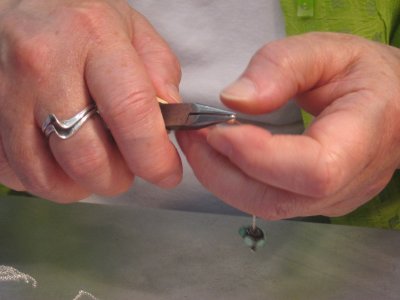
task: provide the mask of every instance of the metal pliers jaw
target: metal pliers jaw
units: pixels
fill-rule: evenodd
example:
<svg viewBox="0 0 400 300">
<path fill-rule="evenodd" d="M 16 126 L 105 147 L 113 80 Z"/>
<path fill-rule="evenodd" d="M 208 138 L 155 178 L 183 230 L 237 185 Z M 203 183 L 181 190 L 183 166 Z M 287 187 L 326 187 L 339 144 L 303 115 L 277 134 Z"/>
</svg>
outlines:
<svg viewBox="0 0 400 300">
<path fill-rule="evenodd" d="M 165 104 L 160 103 L 161 110 L 167 130 L 193 130 L 202 128 L 222 123 L 231 122 L 235 122 L 236 118 L 236 114 L 230 111 L 197 103 L 187 103 Z"/>
</svg>

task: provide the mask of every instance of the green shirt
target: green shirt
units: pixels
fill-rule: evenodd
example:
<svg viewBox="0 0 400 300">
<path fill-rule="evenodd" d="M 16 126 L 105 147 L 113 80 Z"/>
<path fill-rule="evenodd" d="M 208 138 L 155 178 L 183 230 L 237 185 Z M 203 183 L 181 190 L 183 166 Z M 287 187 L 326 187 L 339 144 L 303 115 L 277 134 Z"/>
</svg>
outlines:
<svg viewBox="0 0 400 300">
<path fill-rule="evenodd" d="M 358 35 L 379 42 L 400 47 L 400 0 L 281 0 L 281 4 L 285 17 L 287 35 L 293 35 L 313 31 L 323 31 L 348 33 Z M 373 227 L 400 229 L 400 171 L 397 170 L 387 187 L 377 196 L 370 201 L 353 212 L 343 217 L 331 218 L 331 223 Z M 302 111 L 304 122 L 306 126 L 311 122 L 311 116 Z"/>
</svg>

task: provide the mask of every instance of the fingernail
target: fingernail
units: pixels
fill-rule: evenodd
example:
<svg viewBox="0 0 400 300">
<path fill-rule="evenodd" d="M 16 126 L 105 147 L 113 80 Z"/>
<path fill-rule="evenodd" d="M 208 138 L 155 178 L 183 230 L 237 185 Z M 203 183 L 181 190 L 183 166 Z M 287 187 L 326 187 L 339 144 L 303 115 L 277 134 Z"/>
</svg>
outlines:
<svg viewBox="0 0 400 300">
<path fill-rule="evenodd" d="M 254 83 L 254 82 L 249 79 L 245 78 L 239 78 L 239 79 L 224 89 L 221 93 L 221 97 L 227 99 L 235 101 L 244 101 L 254 99 L 256 95 L 256 87 Z"/>
<path fill-rule="evenodd" d="M 169 97 L 169 99 L 173 100 L 175 102 L 181 102 L 181 98 L 178 87 L 176 85 L 172 84 L 168 84 L 166 87 L 167 93 Z"/>
</svg>

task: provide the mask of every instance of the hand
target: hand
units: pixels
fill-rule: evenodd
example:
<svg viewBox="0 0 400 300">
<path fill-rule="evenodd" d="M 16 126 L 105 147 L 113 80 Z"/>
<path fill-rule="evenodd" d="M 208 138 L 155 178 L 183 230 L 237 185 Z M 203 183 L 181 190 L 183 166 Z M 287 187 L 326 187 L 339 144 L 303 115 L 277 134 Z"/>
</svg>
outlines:
<svg viewBox="0 0 400 300">
<path fill-rule="evenodd" d="M 269 219 L 279 219 L 300 216 L 319 215 L 336 216 L 346 214 L 366 202 L 383 189 L 400 163 L 400 50 L 350 35 L 327 33 L 315 33 L 289 38 L 268 44 L 256 53 L 243 75 L 234 83 L 222 92 L 221 99 L 230 108 L 249 113 L 267 113 L 280 107 L 294 96 L 301 107 L 315 116 L 314 121 L 303 135 L 272 135 L 263 129 L 252 126 L 222 126 L 196 133 L 183 132 L 178 134 L 180 144 L 195 173 L 204 186 L 228 203 L 243 211 Z"/>
<path fill-rule="evenodd" d="M 25 190 L 39 196 L 61 202 L 68 202 L 83 198 L 91 193 L 113 195 L 127 190 L 131 185 L 134 174 L 162 187 L 173 187 L 180 181 L 182 171 L 179 157 L 173 145 L 168 138 L 156 99 L 156 95 L 169 101 L 179 101 L 178 86 L 180 79 L 180 66 L 165 42 L 139 13 L 131 9 L 125 1 L 119 0 L 21 0 L 9 0 L 0 5 L 0 45 L 1 49 L 0 80 L 0 181 L 13 189 Z M 69 140 L 61 140 L 53 134 L 47 140 L 41 131 L 41 125 L 49 113 L 53 113 L 61 120 L 68 119 L 90 104 L 94 100 L 103 119 L 93 117 Z"/>
</svg>

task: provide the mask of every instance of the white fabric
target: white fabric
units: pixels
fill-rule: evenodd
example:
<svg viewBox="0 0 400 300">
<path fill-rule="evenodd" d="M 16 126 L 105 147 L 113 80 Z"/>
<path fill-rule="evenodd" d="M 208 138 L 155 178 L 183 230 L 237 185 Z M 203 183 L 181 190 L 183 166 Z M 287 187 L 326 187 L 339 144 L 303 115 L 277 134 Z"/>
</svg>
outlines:
<svg viewBox="0 0 400 300">
<path fill-rule="evenodd" d="M 184 101 L 191 102 L 199 102 L 216 106 L 220 105 L 219 94 L 222 89 L 237 78 L 245 68 L 253 54 L 263 45 L 269 41 L 284 37 L 284 21 L 278 0 L 254 0 L 248 1 L 236 0 L 129 0 L 130 4 L 148 18 L 160 34 L 164 37 L 180 60 L 182 71 L 182 80 L 180 88 Z M 143 181 L 138 179 L 130 192 L 111 200 L 106 198 L 92 197 L 88 201 L 108 203 L 121 203 L 125 204 L 222 213 L 237 213 L 233 209 L 225 205 L 208 192 L 198 183 L 188 165 L 184 161 L 184 179 L 181 185 L 173 190 L 163 191 Z M 276 124 L 286 124 L 298 121 L 301 117 L 297 108 L 291 103 L 277 112 L 262 118 Z"/>
<path fill-rule="evenodd" d="M 160 34 L 164 37 L 178 57 L 182 67 L 182 81 L 180 87 L 184 102 L 199 102 L 216 106 L 220 105 L 219 94 L 222 89 L 237 78 L 244 70 L 253 54 L 262 46 L 269 41 L 275 40 L 285 36 L 284 21 L 280 6 L 279 0 L 254 0 L 248 1 L 236 0 L 129 0 L 130 4 L 148 18 Z M 272 123 L 291 123 L 300 119 L 299 113 L 292 103 L 282 111 L 263 118 Z"/>
</svg>

